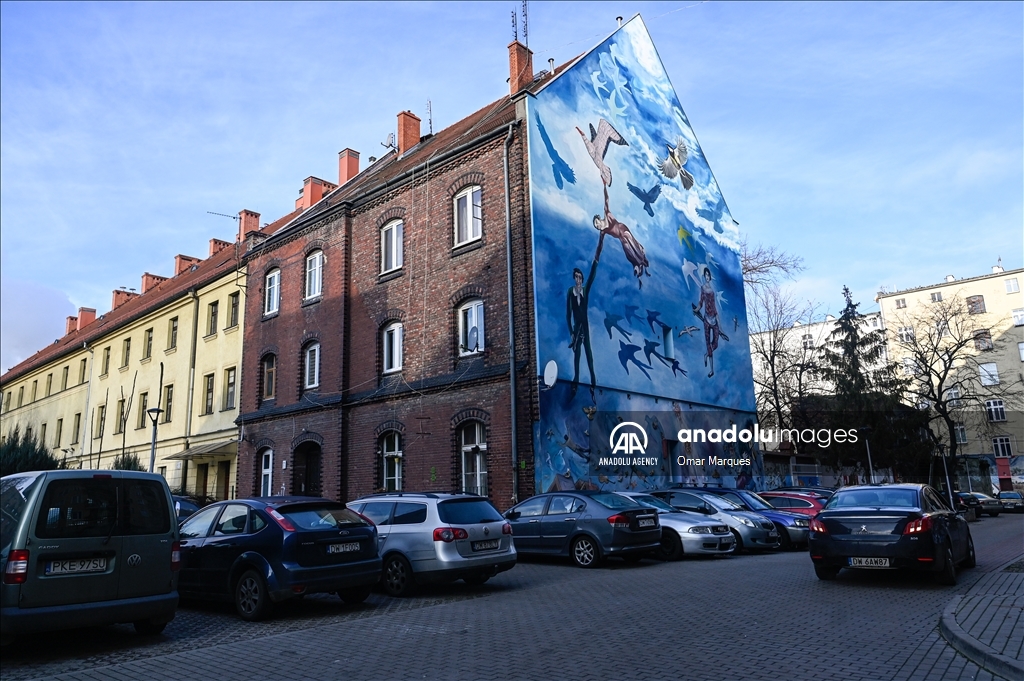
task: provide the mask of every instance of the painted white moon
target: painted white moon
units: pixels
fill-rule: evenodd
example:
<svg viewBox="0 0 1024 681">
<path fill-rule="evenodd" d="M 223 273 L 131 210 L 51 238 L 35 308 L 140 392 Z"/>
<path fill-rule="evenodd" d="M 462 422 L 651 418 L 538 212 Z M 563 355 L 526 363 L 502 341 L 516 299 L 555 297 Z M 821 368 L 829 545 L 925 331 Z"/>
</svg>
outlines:
<svg viewBox="0 0 1024 681">
<path fill-rule="evenodd" d="M 556 362 L 554 360 L 550 360 L 545 366 L 543 377 L 544 383 L 548 388 L 552 388 L 557 379 L 558 369 Z"/>
</svg>

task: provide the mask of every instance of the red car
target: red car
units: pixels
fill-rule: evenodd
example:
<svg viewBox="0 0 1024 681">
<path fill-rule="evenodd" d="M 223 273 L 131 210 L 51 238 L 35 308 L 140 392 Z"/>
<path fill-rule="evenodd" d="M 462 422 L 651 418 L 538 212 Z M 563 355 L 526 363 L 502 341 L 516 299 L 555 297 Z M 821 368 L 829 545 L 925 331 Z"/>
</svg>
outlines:
<svg viewBox="0 0 1024 681">
<path fill-rule="evenodd" d="M 796 492 L 766 491 L 758 494 L 776 509 L 798 513 L 813 517 L 824 507 L 825 500 L 810 494 Z"/>
</svg>

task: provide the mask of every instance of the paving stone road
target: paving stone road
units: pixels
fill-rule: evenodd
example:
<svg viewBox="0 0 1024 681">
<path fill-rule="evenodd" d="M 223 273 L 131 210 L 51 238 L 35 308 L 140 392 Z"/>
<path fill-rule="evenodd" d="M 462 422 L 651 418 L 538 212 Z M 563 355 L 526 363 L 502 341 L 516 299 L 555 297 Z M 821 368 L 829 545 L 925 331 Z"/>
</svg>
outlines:
<svg viewBox="0 0 1024 681">
<path fill-rule="evenodd" d="M 978 552 L 978 568 L 961 573 L 958 587 L 940 587 L 919 575 L 882 572 L 842 573 L 834 583 L 816 580 L 806 552 L 778 553 L 666 564 L 649 561 L 634 566 L 611 560 L 600 570 L 579 570 L 557 560 L 526 561 L 476 590 L 461 584 L 433 588 L 406 600 L 374 594 L 363 606 L 345 606 L 338 598 L 312 597 L 280 609 L 269 623 L 239 622 L 229 605 L 185 603 L 161 637 L 140 638 L 126 625 L 24 638 L 3 652 L 2 680 L 55 679 L 218 679 L 566 679 L 668 678 L 693 680 L 758 679 L 873 681 L 942 681 L 995 678 L 957 653 L 939 636 L 937 624 L 942 608 L 955 595 L 965 593 L 978 578 L 1024 554 L 1024 515 L 1005 515 L 971 524 Z"/>
</svg>

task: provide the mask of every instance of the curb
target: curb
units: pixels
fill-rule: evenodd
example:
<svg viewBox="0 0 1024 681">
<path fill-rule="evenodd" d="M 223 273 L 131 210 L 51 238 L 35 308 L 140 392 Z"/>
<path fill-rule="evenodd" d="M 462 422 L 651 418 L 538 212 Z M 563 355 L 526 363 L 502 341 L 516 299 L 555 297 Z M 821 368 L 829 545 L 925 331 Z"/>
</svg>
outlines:
<svg viewBox="0 0 1024 681">
<path fill-rule="evenodd" d="M 1024 678 L 1024 663 L 997 652 L 966 633 L 955 620 L 955 614 L 964 596 L 955 596 L 945 607 L 940 620 L 939 626 L 941 634 L 946 641 L 959 652 L 976 664 L 990 672 L 1006 679 L 1017 679 Z"/>
</svg>

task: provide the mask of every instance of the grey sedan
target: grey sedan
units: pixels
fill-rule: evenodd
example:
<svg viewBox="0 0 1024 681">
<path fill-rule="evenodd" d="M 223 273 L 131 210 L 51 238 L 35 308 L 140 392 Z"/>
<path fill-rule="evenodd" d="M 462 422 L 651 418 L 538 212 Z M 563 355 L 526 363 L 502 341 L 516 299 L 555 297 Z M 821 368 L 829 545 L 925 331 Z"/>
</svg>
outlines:
<svg viewBox="0 0 1024 681">
<path fill-rule="evenodd" d="M 676 509 L 662 500 L 647 493 L 633 492 L 621 492 L 619 493 L 657 511 L 662 528 L 662 538 L 661 545 L 655 556 L 665 560 L 680 560 L 686 555 L 727 555 L 733 553 L 735 541 L 730 529 L 725 523 L 711 520 L 706 516 Z"/>
<path fill-rule="evenodd" d="M 652 492 L 652 495 L 664 500 L 676 509 L 702 514 L 711 519 L 720 521 L 728 525 L 736 540 L 736 551 L 749 550 L 761 550 L 779 547 L 779 536 L 773 523 L 762 515 L 740 509 L 737 505 L 716 495 L 692 490 L 664 490 Z"/>
<path fill-rule="evenodd" d="M 980 502 L 980 509 L 979 513 L 984 513 L 996 518 L 1003 509 L 1003 506 L 1001 501 L 990 496 L 979 492 L 970 493 Z"/>
</svg>

